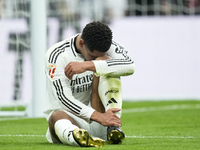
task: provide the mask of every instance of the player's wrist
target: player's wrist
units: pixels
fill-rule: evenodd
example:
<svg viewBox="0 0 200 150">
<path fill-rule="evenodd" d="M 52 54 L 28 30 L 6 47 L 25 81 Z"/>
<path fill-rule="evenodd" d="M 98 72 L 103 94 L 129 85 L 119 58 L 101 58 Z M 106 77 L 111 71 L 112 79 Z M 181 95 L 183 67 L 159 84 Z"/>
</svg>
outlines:
<svg viewBox="0 0 200 150">
<path fill-rule="evenodd" d="M 95 111 L 94 111 L 90 118 L 91 120 L 101 123 L 101 118 L 103 117 L 101 117 L 103 114 L 99 112 Z"/>
<path fill-rule="evenodd" d="M 84 64 L 85 69 L 91 71 L 95 72 L 96 70 L 95 66 L 93 62 L 94 61 L 86 61 L 84 62 L 85 66 Z"/>
</svg>

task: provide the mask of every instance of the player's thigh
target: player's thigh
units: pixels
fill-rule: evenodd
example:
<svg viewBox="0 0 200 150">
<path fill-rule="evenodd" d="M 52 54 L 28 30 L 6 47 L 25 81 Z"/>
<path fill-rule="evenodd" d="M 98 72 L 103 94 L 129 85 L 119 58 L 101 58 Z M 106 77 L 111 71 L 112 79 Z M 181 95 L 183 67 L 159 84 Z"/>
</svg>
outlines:
<svg viewBox="0 0 200 150">
<path fill-rule="evenodd" d="M 73 114 L 65 110 L 57 110 L 50 112 L 46 117 L 47 121 L 50 122 L 55 122 L 55 120 L 60 119 L 69 119 L 65 117 L 62 117 L 58 118 L 56 117 L 57 118 L 53 121 L 51 121 L 51 117 L 53 118 L 55 118 L 51 116 L 56 112 L 61 111 L 62 111 L 68 115 L 69 118 L 70 116 L 70 120 L 74 120 L 73 121 L 72 123 L 77 126 L 81 128 L 86 129 L 88 130 L 89 128 L 89 123 Z"/>
<path fill-rule="evenodd" d="M 53 128 L 55 124 L 58 120 L 65 119 L 70 120 L 72 124 L 73 124 L 79 127 L 79 126 L 75 120 L 74 121 L 73 117 L 70 116 L 67 111 L 63 110 L 56 110 L 58 111 L 54 111 L 51 115 L 48 121 L 49 122 L 49 126 L 53 126 Z"/>
</svg>

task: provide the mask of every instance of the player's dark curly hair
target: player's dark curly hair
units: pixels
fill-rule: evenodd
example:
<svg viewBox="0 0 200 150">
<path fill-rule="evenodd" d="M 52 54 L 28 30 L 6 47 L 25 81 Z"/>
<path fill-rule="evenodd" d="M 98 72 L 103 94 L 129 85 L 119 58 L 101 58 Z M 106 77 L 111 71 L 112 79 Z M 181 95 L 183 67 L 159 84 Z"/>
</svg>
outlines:
<svg viewBox="0 0 200 150">
<path fill-rule="evenodd" d="M 112 41 L 112 32 L 110 28 L 105 24 L 98 21 L 94 21 L 86 25 L 84 29 L 83 30 L 81 37 L 84 41 L 87 48 L 92 52 L 95 50 L 99 51 L 100 52 L 106 52 L 110 48 Z"/>
</svg>

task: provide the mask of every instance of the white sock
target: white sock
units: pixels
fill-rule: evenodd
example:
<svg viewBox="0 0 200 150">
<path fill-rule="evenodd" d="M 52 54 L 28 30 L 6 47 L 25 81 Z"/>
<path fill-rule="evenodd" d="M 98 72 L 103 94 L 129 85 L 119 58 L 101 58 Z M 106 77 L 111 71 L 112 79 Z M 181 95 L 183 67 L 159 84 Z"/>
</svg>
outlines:
<svg viewBox="0 0 200 150">
<path fill-rule="evenodd" d="M 73 134 L 74 133 L 72 133 L 74 129 L 78 128 L 78 127 L 72 124 L 69 120 L 65 119 L 60 119 L 62 120 L 58 120 L 55 124 L 54 126 L 56 135 L 57 135 L 61 142 L 64 144 L 72 146 L 79 146 L 74 139 Z"/>
<path fill-rule="evenodd" d="M 109 108 L 117 108 L 121 109 L 122 105 L 122 90 L 120 78 L 116 78 L 112 77 L 101 76 L 100 78 L 98 90 L 100 98 L 104 106 L 106 112 Z M 119 117 L 121 117 L 121 111 L 114 113 Z"/>
</svg>

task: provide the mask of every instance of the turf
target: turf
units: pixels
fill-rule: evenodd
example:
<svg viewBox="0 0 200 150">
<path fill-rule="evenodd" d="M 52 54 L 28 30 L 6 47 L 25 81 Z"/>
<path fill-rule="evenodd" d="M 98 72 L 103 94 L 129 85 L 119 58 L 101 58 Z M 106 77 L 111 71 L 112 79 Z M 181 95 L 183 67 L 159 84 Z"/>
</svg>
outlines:
<svg viewBox="0 0 200 150">
<path fill-rule="evenodd" d="M 124 112 L 122 116 L 122 121 L 123 125 L 122 128 L 126 135 L 124 142 L 120 145 L 106 145 L 99 149 L 106 150 L 127 150 L 131 149 L 136 150 L 200 150 L 200 101 L 191 100 L 189 101 L 171 101 L 143 102 L 123 102 L 123 108 Z M 12 121 L 10 117 L 8 120 L 0 121 L 0 149 L 3 150 L 18 150 L 18 149 L 22 150 L 26 149 L 49 150 L 54 149 L 59 150 L 84 149 L 89 149 L 87 148 L 73 147 L 66 146 L 61 144 L 52 144 L 48 143 L 44 135 L 45 135 L 48 124 L 44 118 L 24 118 L 13 120 Z M 89 148 L 90 150 L 94 149 L 96 150 L 98 148 Z"/>
</svg>

